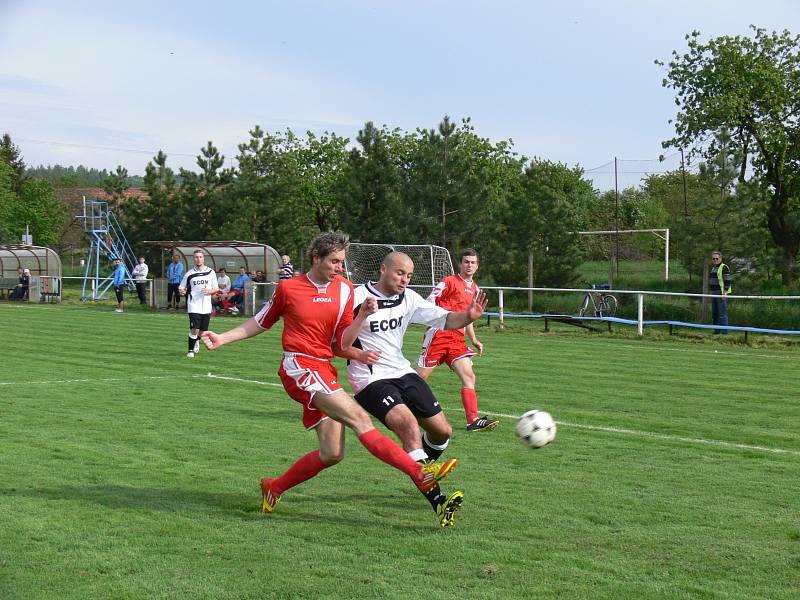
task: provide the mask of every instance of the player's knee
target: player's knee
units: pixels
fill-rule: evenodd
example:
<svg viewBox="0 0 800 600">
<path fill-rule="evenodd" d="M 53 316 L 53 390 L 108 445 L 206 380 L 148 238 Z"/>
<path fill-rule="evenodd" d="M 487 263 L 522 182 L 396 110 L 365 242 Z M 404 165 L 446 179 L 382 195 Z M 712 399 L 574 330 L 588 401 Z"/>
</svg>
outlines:
<svg viewBox="0 0 800 600">
<path fill-rule="evenodd" d="M 360 435 L 375 427 L 368 413 L 359 407 L 355 410 L 354 410 L 348 415 L 346 424 L 352 428 L 358 435 Z"/>
<path fill-rule="evenodd" d="M 441 444 L 445 442 L 451 438 L 452 434 L 452 427 L 449 422 L 445 421 L 444 423 L 439 425 L 431 432 L 429 432 L 429 436 L 432 441 L 437 444 Z"/>
<path fill-rule="evenodd" d="M 329 467 L 337 464 L 343 460 L 345 452 L 343 446 L 342 448 L 332 449 L 321 449 L 319 453 L 321 461 L 327 466 Z"/>
</svg>

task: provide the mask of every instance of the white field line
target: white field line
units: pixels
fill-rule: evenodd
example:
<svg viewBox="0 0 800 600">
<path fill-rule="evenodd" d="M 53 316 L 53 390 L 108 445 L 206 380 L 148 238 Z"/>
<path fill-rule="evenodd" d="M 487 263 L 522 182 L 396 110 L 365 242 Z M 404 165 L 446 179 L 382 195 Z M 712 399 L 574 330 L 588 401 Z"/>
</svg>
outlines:
<svg viewBox="0 0 800 600">
<path fill-rule="evenodd" d="M 84 383 L 116 382 L 121 381 L 131 381 L 132 377 L 125 377 L 123 378 L 92 378 L 53 380 L 35 381 L 10 381 L 0 382 L 0 386 L 7 386 L 12 385 L 16 386 L 35 385 Z M 217 375 L 208 372 L 207 374 L 185 375 L 143 376 L 138 376 L 134 379 L 140 380 L 144 379 L 149 380 L 177 379 L 181 379 L 189 377 L 194 378 L 209 378 L 261 385 L 284 387 L 279 383 L 269 382 Z"/>
<path fill-rule="evenodd" d="M 558 425 L 564 427 L 658 439 L 669 441 L 755 451 L 800 456 L 800 451 L 751 445 L 701 438 L 693 438 L 606 426 L 599 426 L 557 421 Z M 0 386 L 9 385 L 39 385 L 69 383 L 86 383 L 99 382 L 130 381 L 130 377 L 124 378 L 77 379 L 65 380 L 32 381 L 0 382 Z M 250 384 L 283 387 L 280 383 L 262 381 L 228 376 L 216 375 L 209 372 L 204 375 L 192 375 L 188 377 L 197 378 L 201 377 Z M 138 379 L 181 379 L 187 377 L 183 375 L 166 375 L 164 376 L 148 376 L 138 377 Z M 492 412 L 487 413 L 499 417 L 517 420 L 521 416 Z"/>
<path fill-rule="evenodd" d="M 116 378 L 96 378 L 74 379 L 55 380 L 35 381 L 28 381 L 0 382 L 0 386 L 15 385 L 15 386 L 40 385 L 70 383 L 84 383 L 105 382 L 128 381 L 135 379 L 178 379 L 186 376 L 176 375 L 166 375 L 164 376 L 138 376 L 134 378 L 130 377 Z"/>
<path fill-rule="evenodd" d="M 280 383 L 260 381 L 227 376 L 215 375 L 210 372 L 209 371 L 205 377 L 223 380 L 260 385 L 283 387 Z"/>
<path fill-rule="evenodd" d="M 658 346 L 646 344 L 637 345 L 618 343 L 611 341 L 604 343 L 599 340 L 595 340 L 589 342 L 570 340 L 569 343 L 574 343 L 583 347 L 595 347 L 598 343 L 607 348 L 613 349 L 617 348 L 658 352 L 671 352 L 697 354 L 716 354 L 741 358 L 756 358 L 781 359 L 795 361 L 800 361 L 800 353 L 788 354 L 764 354 L 711 349 L 681 348 L 669 347 L 664 345 Z M 543 340 L 539 343 L 542 343 L 550 340 Z"/>
<path fill-rule="evenodd" d="M 668 441 L 717 446 L 721 447 L 800 456 L 800 451 L 743 444 L 700 438 L 693 438 L 626 429 L 615 427 L 589 425 L 557 421 L 559 426 L 627 435 L 660 439 Z M 209 372 L 207 377 L 261 385 L 268 385 L 281 386 L 281 384 L 230 377 L 213 375 Z M 489 412 L 494 416 L 518 420 L 521 416 Z"/>
<path fill-rule="evenodd" d="M 778 448 L 774 448 L 736 443 L 702 438 L 693 438 L 643 431 L 633 430 L 609 426 L 599 426 L 573 423 L 561 421 L 556 421 L 557 425 L 572 428 L 652 438 L 676 442 L 717 446 L 722 447 L 800 456 L 800 451 Z M 488 412 L 486 414 L 517 420 L 519 416 L 500 413 Z"/>
</svg>

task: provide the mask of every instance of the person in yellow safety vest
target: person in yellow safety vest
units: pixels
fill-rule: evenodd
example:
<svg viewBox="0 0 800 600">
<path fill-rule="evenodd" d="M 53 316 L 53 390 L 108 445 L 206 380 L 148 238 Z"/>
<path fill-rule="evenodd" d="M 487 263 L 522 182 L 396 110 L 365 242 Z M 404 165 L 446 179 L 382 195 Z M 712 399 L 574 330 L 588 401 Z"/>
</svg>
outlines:
<svg viewBox="0 0 800 600">
<path fill-rule="evenodd" d="M 713 324 L 727 327 L 728 323 L 727 297 L 732 291 L 732 285 L 731 272 L 728 266 L 722 262 L 722 255 L 718 250 L 711 253 L 712 266 L 709 276 L 709 292 L 715 296 L 712 299 L 712 310 Z M 728 334 L 728 329 L 715 329 L 714 334 Z"/>
</svg>

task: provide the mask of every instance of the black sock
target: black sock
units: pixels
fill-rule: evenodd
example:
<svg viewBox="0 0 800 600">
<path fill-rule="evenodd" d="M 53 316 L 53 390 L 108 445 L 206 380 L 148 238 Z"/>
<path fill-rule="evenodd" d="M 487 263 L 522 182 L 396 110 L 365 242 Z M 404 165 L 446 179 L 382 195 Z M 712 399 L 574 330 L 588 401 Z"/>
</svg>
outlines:
<svg viewBox="0 0 800 600">
<path fill-rule="evenodd" d="M 439 485 L 436 485 L 433 489 L 423 494 L 431 505 L 434 511 L 436 511 L 440 505 L 444 503 L 447 498 L 442 492 Z"/>
<path fill-rule="evenodd" d="M 445 450 L 449 442 L 449 439 L 442 444 L 437 444 L 438 448 L 432 445 L 427 436 L 427 432 L 423 432 L 422 441 L 422 445 L 423 449 L 428 456 L 430 460 L 437 461 L 441 456 Z"/>
<path fill-rule="evenodd" d="M 197 338 L 192 338 L 191 334 L 188 337 L 188 351 L 190 352 L 194 352 L 194 347 L 197 340 Z"/>
</svg>

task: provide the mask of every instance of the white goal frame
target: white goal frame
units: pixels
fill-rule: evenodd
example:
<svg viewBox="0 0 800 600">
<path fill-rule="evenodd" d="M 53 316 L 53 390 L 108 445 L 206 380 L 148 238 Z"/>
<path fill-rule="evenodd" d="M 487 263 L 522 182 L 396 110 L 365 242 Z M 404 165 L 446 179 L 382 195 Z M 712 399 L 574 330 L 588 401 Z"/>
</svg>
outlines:
<svg viewBox="0 0 800 600">
<path fill-rule="evenodd" d="M 376 243 L 350 243 L 346 254 L 345 267 L 347 275 L 354 285 L 361 285 L 378 278 L 380 271 L 380 265 L 384 257 L 391 252 L 402 252 L 410 256 L 414 262 L 415 268 L 410 287 L 416 289 L 421 295 L 426 296 L 441 279 L 455 273 L 449 251 L 444 247 L 432 245 L 399 244 L 391 243 L 380 244 Z"/>
<path fill-rule="evenodd" d="M 662 228 L 658 229 L 641 229 L 619 230 L 597 231 L 581 231 L 575 232 L 579 235 L 611 235 L 637 233 L 651 233 L 660 239 L 665 240 L 664 260 L 665 264 L 664 277 L 665 282 L 669 280 L 669 248 L 670 232 L 669 228 Z M 616 257 L 618 261 L 620 257 Z"/>
</svg>

